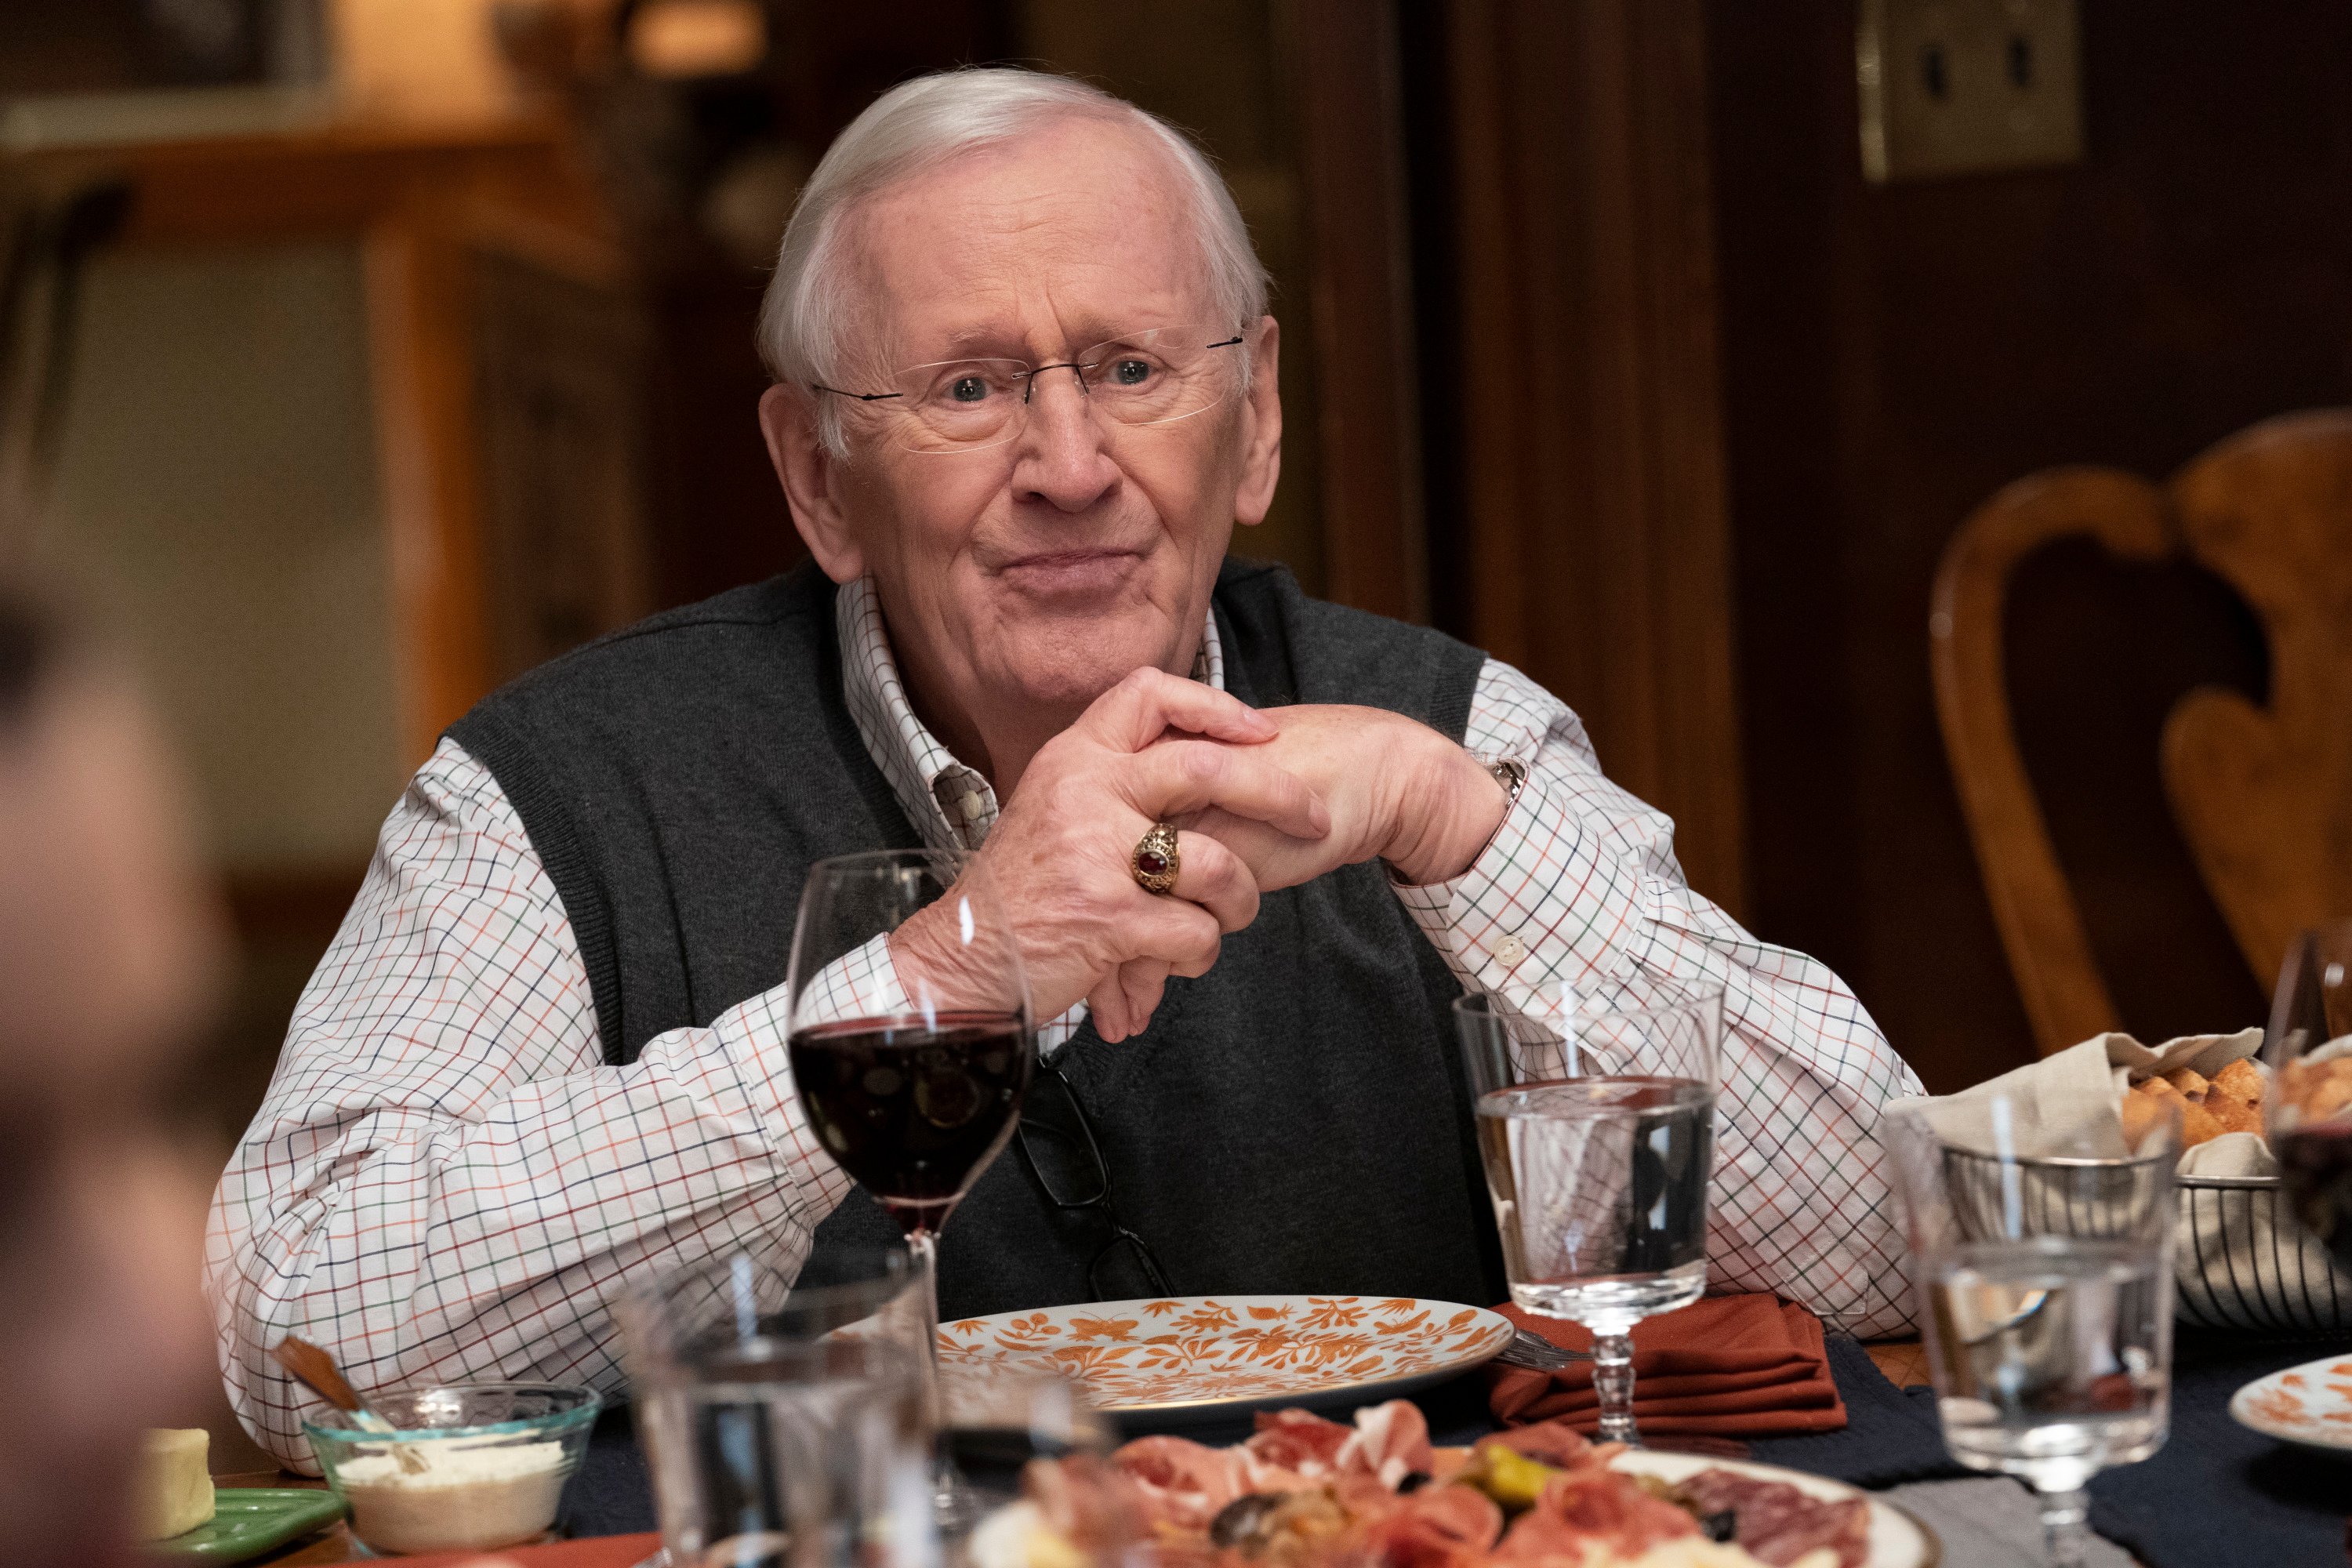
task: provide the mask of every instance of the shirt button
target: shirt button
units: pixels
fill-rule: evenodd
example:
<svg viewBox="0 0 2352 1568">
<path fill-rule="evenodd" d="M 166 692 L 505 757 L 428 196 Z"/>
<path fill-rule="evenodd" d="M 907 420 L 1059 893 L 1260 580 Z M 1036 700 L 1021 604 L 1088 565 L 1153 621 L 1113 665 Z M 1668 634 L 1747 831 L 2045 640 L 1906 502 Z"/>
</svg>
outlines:
<svg viewBox="0 0 2352 1568">
<path fill-rule="evenodd" d="M 962 797 L 961 805 L 962 815 L 969 820 L 976 819 L 982 814 L 983 805 L 979 795 L 975 793 L 967 792 Z"/>
<path fill-rule="evenodd" d="M 1517 935 L 1507 935 L 1496 945 L 1496 956 L 1506 967 L 1515 967 L 1528 956 L 1528 949 Z"/>
</svg>

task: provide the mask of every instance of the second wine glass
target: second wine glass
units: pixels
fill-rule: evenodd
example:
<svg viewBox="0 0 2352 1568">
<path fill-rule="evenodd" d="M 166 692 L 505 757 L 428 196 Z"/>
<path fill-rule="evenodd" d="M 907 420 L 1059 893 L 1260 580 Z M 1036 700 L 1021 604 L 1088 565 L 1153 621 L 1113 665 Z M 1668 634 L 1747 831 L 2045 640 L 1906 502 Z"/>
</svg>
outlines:
<svg viewBox="0 0 2352 1568">
<path fill-rule="evenodd" d="M 921 1276 L 923 1358 L 936 1418 L 937 1235 L 959 1202 L 1012 1135 L 1035 1065 L 1031 999 L 1016 939 L 985 867 L 955 851 L 894 850 L 829 858 L 813 866 L 802 897 L 788 973 L 789 1058 L 803 1111 L 825 1151 L 903 1227 Z M 941 1447 L 936 1501 L 943 1527 L 968 1525 L 977 1501 Z"/>
</svg>

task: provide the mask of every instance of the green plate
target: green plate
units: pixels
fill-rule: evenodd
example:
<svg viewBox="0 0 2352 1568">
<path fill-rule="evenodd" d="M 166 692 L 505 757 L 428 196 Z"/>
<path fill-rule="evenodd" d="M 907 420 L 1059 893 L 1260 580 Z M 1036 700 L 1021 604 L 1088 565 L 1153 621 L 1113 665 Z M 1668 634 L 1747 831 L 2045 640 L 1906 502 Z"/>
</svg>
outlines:
<svg viewBox="0 0 2352 1568">
<path fill-rule="evenodd" d="M 345 1512 L 341 1500 L 333 1491 L 310 1489 L 218 1489 L 215 1492 L 215 1516 L 212 1521 L 178 1536 L 150 1544 L 150 1552 L 225 1563 L 246 1561 L 332 1523 Z"/>
</svg>

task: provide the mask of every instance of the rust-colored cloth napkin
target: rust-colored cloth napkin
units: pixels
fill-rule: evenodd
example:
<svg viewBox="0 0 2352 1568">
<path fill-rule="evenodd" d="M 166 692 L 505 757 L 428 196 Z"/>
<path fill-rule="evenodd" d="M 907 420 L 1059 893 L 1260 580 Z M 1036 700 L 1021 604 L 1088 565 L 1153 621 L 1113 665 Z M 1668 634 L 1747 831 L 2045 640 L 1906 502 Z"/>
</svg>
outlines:
<svg viewBox="0 0 2352 1568">
<path fill-rule="evenodd" d="M 1707 1297 L 1687 1308 L 1643 1321 L 1633 1329 L 1636 1418 L 1645 1435 L 1699 1435 L 1731 1437 L 1843 1429 L 1848 1419 L 1828 1365 L 1822 1324 L 1811 1311 L 1767 1293 Z M 1560 1417 L 1589 1436 L 1598 1423 L 1589 1361 L 1551 1374 L 1494 1363 L 1490 1368 L 1492 1413 L 1507 1426 Z M 1591 1335 L 1579 1325 L 1529 1314 L 1507 1303 L 1496 1310 L 1523 1328 L 1562 1347 L 1590 1351 Z"/>
</svg>

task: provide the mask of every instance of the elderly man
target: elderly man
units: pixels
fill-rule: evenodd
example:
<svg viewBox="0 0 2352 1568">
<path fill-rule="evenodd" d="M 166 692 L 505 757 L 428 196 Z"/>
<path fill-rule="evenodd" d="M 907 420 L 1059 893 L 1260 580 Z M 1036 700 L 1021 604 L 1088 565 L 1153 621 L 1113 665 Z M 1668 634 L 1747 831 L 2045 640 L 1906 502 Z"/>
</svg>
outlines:
<svg viewBox="0 0 2352 1568">
<path fill-rule="evenodd" d="M 943 1234 L 940 1293 L 950 1315 L 1137 1293 L 1287 1289 L 1495 1299 L 1502 1282 L 1445 1008 L 1467 986 L 1524 1011 L 1559 982 L 1615 1005 L 1725 985 L 1729 1033 L 1711 1269 L 1724 1286 L 1783 1291 L 1863 1331 L 1903 1323 L 1875 1108 L 1916 1084 L 1834 974 L 1749 936 L 1682 883 L 1665 820 L 1603 779 L 1574 715 L 1521 675 L 1442 637 L 1307 600 L 1284 573 L 1226 560 L 1231 528 L 1263 519 L 1280 472 L 1279 334 L 1244 227 L 1213 168 L 1169 127 L 1086 86 L 1022 71 L 975 70 L 915 80 L 883 97 L 839 138 L 810 181 L 785 236 L 761 330 L 776 381 L 759 412 L 813 568 L 654 619 L 535 671 L 456 724 L 394 813 L 357 904 L 298 1010 L 274 1087 L 221 1184 L 208 1259 L 231 1392 L 259 1437 L 297 1457 L 297 1405 L 265 1349 L 289 1331 L 333 1345 L 359 1384 L 499 1375 L 616 1382 L 608 1300 L 629 1278 L 748 1244 L 790 1258 L 889 1227 L 817 1146 L 788 1077 L 782 982 L 799 887 L 817 857 L 901 844 L 973 850 L 1018 929 L 1059 1114 L 1090 1122 L 1117 1203 L 1067 1208 L 1027 1161 L 997 1161 Z M 887 963 L 919 972 L 929 950 L 909 936 Z"/>
</svg>

